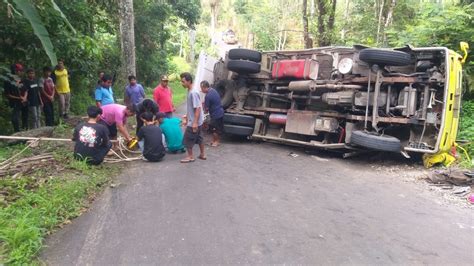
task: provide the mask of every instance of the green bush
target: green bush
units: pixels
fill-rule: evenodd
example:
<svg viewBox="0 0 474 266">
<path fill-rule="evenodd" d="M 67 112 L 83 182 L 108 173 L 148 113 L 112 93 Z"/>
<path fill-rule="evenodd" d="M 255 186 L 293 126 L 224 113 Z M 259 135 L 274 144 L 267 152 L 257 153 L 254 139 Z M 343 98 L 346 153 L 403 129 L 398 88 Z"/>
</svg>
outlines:
<svg viewBox="0 0 474 266">
<path fill-rule="evenodd" d="M 465 100 L 462 105 L 461 117 L 461 121 L 459 129 L 458 139 L 470 141 L 471 142 L 467 145 L 463 147 L 468 149 L 467 150 L 472 159 L 474 156 L 474 100 Z"/>
</svg>

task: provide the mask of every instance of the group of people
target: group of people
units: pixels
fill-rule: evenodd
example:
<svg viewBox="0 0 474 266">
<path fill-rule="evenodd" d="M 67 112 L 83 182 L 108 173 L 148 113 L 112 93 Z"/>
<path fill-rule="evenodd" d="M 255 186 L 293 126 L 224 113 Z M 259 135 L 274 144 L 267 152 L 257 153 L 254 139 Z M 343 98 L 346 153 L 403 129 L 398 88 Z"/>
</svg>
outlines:
<svg viewBox="0 0 474 266">
<path fill-rule="evenodd" d="M 187 156 L 180 161 L 184 163 L 194 162 L 193 146 L 198 144 L 200 152 L 198 158 L 202 160 L 206 160 L 202 131 L 202 127 L 204 120 L 204 112 L 209 112 L 211 119 L 210 130 L 213 134 L 213 140 L 211 146 L 219 146 L 219 136 L 222 132 L 223 124 L 222 119 L 224 111 L 220 103 L 220 98 L 218 93 L 210 87 L 207 81 L 201 82 L 201 89 L 206 96 L 203 104 L 199 91 L 193 89 L 193 79 L 191 73 L 182 73 L 180 77 L 182 86 L 187 90 L 187 111 L 182 120 L 172 115 L 176 110 L 172 102 L 172 93 L 168 85 L 168 76 L 162 76 L 160 83 L 153 92 L 153 99 L 147 99 L 142 86 L 137 83 L 135 76 L 129 76 L 129 83 L 125 90 L 125 105 L 115 103 L 111 86 L 111 77 L 105 74 L 100 74 L 100 79 L 95 93 L 96 105 L 88 107 L 87 113 L 89 118 L 87 122 L 77 126 L 74 131 L 73 140 L 76 142 L 74 152 L 76 158 L 85 159 L 91 164 L 100 164 L 113 146 L 110 141 L 120 133 L 126 141 L 133 140 L 127 129 L 127 117 L 136 116 L 136 136 L 144 158 L 149 161 L 156 162 L 162 160 L 167 151 L 171 153 L 187 152 Z M 184 135 L 180 125 L 186 125 Z"/>
<path fill-rule="evenodd" d="M 11 115 L 11 120 L 13 127 L 15 133 L 21 129 L 25 130 L 38 128 L 42 125 L 41 120 L 41 112 L 43 112 L 45 120 L 44 125 L 49 126 L 53 126 L 54 122 L 54 109 L 53 104 L 56 98 L 58 99 L 60 115 L 64 118 L 68 118 L 70 102 L 70 98 L 69 75 L 63 60 L 59 60 L 57 65 L 54 70 L 47 66 L 43 68 L 43 72 L 41 78 L 37 79 L 35 70 L 31 68 L 26 69 L 26 77 L 24 66 L 18 63 L 11 66 L 11 76 L 4 83 L 4 95 L 8 103 L 12 110 Z"/>
</svg>

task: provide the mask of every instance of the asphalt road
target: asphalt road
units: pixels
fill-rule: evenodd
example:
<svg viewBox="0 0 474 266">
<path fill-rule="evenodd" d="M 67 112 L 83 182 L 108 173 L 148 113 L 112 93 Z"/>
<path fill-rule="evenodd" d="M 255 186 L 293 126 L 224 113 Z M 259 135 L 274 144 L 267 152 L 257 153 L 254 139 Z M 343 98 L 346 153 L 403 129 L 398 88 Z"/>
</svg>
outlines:
<svg viewBox="0 0 474 266">
<path fill-rule="evenodd" d="M 441 204 L 428 193 L 422 193 L 411 184 L 397 179 L 397 175 L 373 170 L 369 161 L 344 160 L 333 157 L 318 159 L 293 148 L 266 143 L 227 142 L 219 148 L 208 147 L 208 160 L 185 164 L 179 164 L 180 155 L 167 155 L 165 161 L 158 163 L 139 162 L 131 164 L 117 180 L 118 186 L 106 190 L 89 211 L 49 238 L 41 258 L 50 265 L 111 265 L 190 264 L 194 265 L 231 264 L 408 264 L 472 265 L 474 258 L 474 210 Z M 287 156 L 290 151 L 295 151 L 299 157 Z"/>
</svg>

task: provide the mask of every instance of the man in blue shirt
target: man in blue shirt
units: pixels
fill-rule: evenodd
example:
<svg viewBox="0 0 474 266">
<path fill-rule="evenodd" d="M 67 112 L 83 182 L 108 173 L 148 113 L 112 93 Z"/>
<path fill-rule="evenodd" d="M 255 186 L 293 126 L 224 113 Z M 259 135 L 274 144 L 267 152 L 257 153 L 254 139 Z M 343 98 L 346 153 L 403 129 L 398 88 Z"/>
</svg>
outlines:
<svg viewBox="0 0 474 266">
<path fill-rule="evenodd" d="M 209 129 L 213 135 L 213 139 L 210 145 L 213 147 L 217 147 L 220 143 L 220 136 L 223 132 L 223 122 L 224 110 L 221 104 L 221 100 L 219 95 L 217 91 L 209 86 L 209 82 L 205 80 L 200 83 L 201 91 L 206 94 L 204 104 L 206 113 L 209 113 L 211 119 L 209 125 Z"/>
<path fill-rule="evenodd" d="M 101 86 L 96 88 L 95 93 L 96 106 L 100 108 L 102 106 L 115 103 L 114 98 L 112 87 L 111 88 L 112 82 L 112 78 L 110 75 L 104 74 L 101 80 L 102 81 Z"/>
<path fill-rule="evenodd" d="M 131 74 L 128 78 L 130 84 L 126 86 L 125 91 L 125 100 L 124 98 L 125 105 L 129 105 L 132 104 L 136 105 L 139 103 L 145 98 L 145 94 L 144 89 L 142 85 L 137 83 L 136 77 L 132 75 Z"/>
</svg>

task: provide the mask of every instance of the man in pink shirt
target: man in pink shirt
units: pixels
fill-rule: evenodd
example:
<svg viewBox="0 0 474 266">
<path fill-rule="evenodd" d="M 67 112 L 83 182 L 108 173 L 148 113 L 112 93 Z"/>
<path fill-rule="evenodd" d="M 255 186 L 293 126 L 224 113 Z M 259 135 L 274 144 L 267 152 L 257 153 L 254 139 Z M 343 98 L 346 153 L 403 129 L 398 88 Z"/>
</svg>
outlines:
<svg viewBox="0 0 474 266">
<path fill-rule="evenodd" d="M 168 78 L 166 75 L 162 75 L 164 76 L 161 76 L 161 81 L 159 85 L 155 88 L 153 93 L 153 97 L 159 108 L 159 111 L 165 113 L 167 118 L 171 118 L 172 114 L 175 110 L 175 109 L 172 102 L 172 93 L 171 89 L 168 85 Z"/>
<path fill-rule="evenodd" d="M 109 132 L 109 136 L 113 139 L 117 137 L 117 131 L 119 131 L 126 141 L 130 141 L 131 138 L 126 127 L 127 121 L 127 117 L 136 115 L 132 105 L 126 106 L 118 104 L 109 104 L 107 105 L 101 106 L 102 111 L 102 115 L 100 117 L 100 123 L 104 125 L 108 128 Z"/>
</svg>

